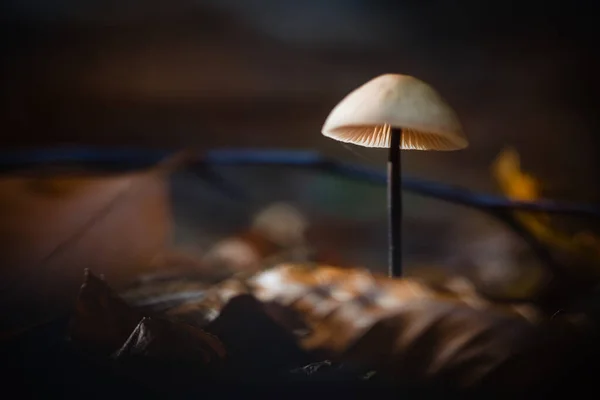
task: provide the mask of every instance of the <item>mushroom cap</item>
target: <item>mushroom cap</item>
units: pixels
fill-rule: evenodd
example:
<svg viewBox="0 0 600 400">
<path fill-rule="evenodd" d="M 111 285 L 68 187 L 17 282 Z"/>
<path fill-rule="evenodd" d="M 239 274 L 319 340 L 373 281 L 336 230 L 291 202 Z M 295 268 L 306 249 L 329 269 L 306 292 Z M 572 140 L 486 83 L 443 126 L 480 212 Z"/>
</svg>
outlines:
<svg viewBox="0 0 600 400">
<path fill-rule="evenodd" d="M 348 94 L 330 113 L 322 129 L 323 135 L 339 141 L 370 147 L 386 148 L 390 146 L 390 136 L 391 128 L 402 128 L 401 148 L 417 150 L 458 150 L 468 146 L 468 141 L 454 111 L 434 89 L 422 81 L 411 76 L 396 74 L 384 74 L 369 81 Z"/>
</svg>

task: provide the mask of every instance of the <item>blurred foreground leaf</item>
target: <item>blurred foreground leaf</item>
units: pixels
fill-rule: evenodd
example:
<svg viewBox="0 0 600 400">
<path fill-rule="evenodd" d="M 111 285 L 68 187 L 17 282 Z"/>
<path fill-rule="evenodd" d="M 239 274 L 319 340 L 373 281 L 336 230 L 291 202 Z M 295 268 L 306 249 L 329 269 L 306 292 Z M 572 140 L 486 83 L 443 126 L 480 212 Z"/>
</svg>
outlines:
<svg viewBox="0 0 600 400">
<path fill-rule="evenodd" d="M 533 306 L 521 303 L 498 303 L 485 297 L 469 286 L 452 281 L 429 285 L 415 279 L 396 279 L 375 275 L 364 269 L 350 269 L 324 265 L 283 264 L 255 274 L 238 275 L 206 290 L 204 297 L 187 301 L 154 316 L 141 319 L 140 314 L 114 295 L 103 281 L 88 273 L 82 293 L 86 306 L 78 309 L 79 334 L 71 336 L 82 341 L 90 352 L 96 345 L 118 369 L 148 386 L 167 390 L 171 387 L 199 389 L 210 380 L 221 382 L 298 382 L 299 370 L 303 375 L 302 380 L 315 378 L 345 382 L 377 382 L 389 385 L 483 389 L 493 388 L 514 391 L 551 387 L 548 382 L 559 382 L 567 359 L 574 363 L 591 342 L 593 328 L 592 317 L 567 312 L 551 318 L 542 314 Z M 327 367 L 314 371 L 310 365 Z"/>
</svg>

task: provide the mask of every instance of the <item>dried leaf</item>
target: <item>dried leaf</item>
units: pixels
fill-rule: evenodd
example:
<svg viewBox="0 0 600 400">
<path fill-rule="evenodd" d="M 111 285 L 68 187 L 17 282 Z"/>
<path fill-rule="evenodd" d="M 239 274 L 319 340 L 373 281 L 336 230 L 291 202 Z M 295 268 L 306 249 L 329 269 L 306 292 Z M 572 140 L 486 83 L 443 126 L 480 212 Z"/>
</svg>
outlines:
<svg viewBox="0 0 600 400">
<path fill-rule="evenodd" d="M 184 322 L 197 326 L 202 327 L 217 318 L 222 309 L 227 303 L 231 299 L 239 295 L 249 293 L 249 289 L 245 284 L 244 276 L 239 278 L 232 278 L 222 282 L 208 290 L 203 298 L 196 300 L 188 301 L 166 311 L 165 315 L 169 318 L 175 319 Z"/>
<path fill-rule="evenodd" d="M 474 309 L 464 304 L 436 299 L 422 299 L 409 301 L 399 310 L 393 314 L 379 320 L 374 324 L 340 356 L 343 361 L 363 362 L 395 382 L 426 383 L 430 382 L 472 387 L 496 368 L 520 351 L 536 332 L 534 326 L 522 318 L 490 309 L 483 311 Z"/>
<path fill-rule="evenodd" d="M 70 323 L 69 336 L 75 345 L 89 354 L 100 356 L 108 356 L 122 345 L 142 318 L 141 314 L 130 307 L 109 288 L 105 281 L 97 277 L 90 271 L 86 269 L 84 283 L 81 288 L 76 304 L 75 313 Z"/>
<path fill-rule="evenodd" d="M 250 295 L 240 295 L 231 299 L 223 309 L 219 317 L 206 327 L 207 331 L 213 333 L 221 339 L 227 348 L 230 355 L 230 372 L 247 380 L 272 380 L 274 376 L 299 365 L 303 365 L 313 361 L 297 344 L 288 324 L 295 316 L 288 310 L 288 315 L 273 313 L 267 305 L 263 304 Z"/>
<path fill-rule="evenodd" d="M 192 301 L 167 311 L 164 316 L 189 320 L 203 325 L 203 330 L 188 324 L 147 317 L 139 323 L 115 357 L 119 364 L 137 377 L 165 389 L 170 385 L 193 385 L 212 375 L 206 369 L 219 374 L 219 378 L 252 381 L 270 381 L 275 378 L 288 379 L 284 372 L 325 358 L 352 367 L 345 372 L 360 378 L 366 371 L 375 370 L 378 382 L 421 384 L 439 384 L 456 387 L 492 387 L 529 388 L 555 376 L 569 343 L 576 343 L 586 328 L 566 329 L 568 318 L 548 320 L 539 316 L 533 307 L 523 304 L 496 304 L 478 294 L 468 282 L 455 282 L 435 288 L 413 279 L 392 279 L 371 274 L 368 270 L 338 268 L 331 266 L 285 264 L 249 277 L 242 275 L 228 280 L 208 290 L 205 299 Z M 99 279 L 89 275 L 86 289 L 87 303 L 111 305 L 84 316 L 98 315 L 110 325 L 124 326 L 114 323 L 114 310 L 129 310 Z M 101 335 L 97 341 L 86 343 L 106 345 L 102 340 L 107 335 Z M 119 340 L 113 326 L 111 345 Z M 101 326 L 89 324 L 84 327 L 102 330 Z M 225 347 L 227 351 L 227 364 L 223 364 Z"/>
<path fill-rule="evenodd" d="M 523 305 L 496 305 L 462 286 L 435 290 L 417 281 L 406 279 L 392 279 L 372 275 L 366 270 L 349 270 L 326 266 L 310 268 L 292 265 L 283 265 L 257 275 L 248 282 L 258 299 L 284 305 L 300 314 L 309 328 L 308 333 L 299 338 L 299 343 L 306 349 L 329 358 L 367 365 L 393 380 L 404 378 L 412 382 L 450 381 L 454 384 L 471 386 L 485 377 L 514 354 L 518 353 L 536 331 L 536 318 L 530 318 L 524 310 L 529 309 L 536 317 L 534 308 Z"/>
<path fill-rule="evenodd" d="M 534 320 L 538 317 L 533 308 L 522 304 L 501 306 L 495 305 L 478 294 L 468 281 L 455 279 L 447 282 L 445 286 L 432 287 L 416 279 L 390 279 L 386 277 L 373 275 L 367 269 L 348 269 L 329 266 L 306 266 L 290 264 L 284 264 L 259 274 L 247 281 L 253 292 L 261 301 L 275 302 L 291 307 L 302 315 L 305 321 L 311 325 L 315 337 L 309 337 L 305 339 L 315 346 L 323 340 L 329 348 L 345 347 L 353 335 L 360 334 L 359 327 L 367 328 L 370 323 L 401 308 L 408 300 L 433 298 L 464 303 L 476 309 L 502 308 L 509 312 L 524 315 Z M 320 329 L 319 324 L 325 324 L 326 329 Z M 355 329 L 349 329 L 346 324 L 352 324 Z M 326 340 L 323 335 L 332 338 Z M 336 341 L 335 345 L 328 340 Z"/>
<path fill-rule="evenodd" d="M 224 364 L 226 356 L 226 349 L 218 338 L 200 329 L 184 324 L 161 319 L 147 317 L 142 319 L 122 347 L 115 353 L 113 357 L 119 367 L 128 374 L 154 386 L 159 386 L 167 388 L 171 385 L 194 385 L 200 380 L 208 378 L 221 370 Z"/>
<path fill-rule="evenodd" d="M 571 234 L 563 232 L 554 225 L 551 218 L 547 215 L 542 215 L 535 213 L 516 212 L 515 214 L 526 228 L 541 241 L 549 247 L 568 255 L 573 261 L 578 260 L 577 266 L 584 268 L 580 271 L 595 279 L 600 279 L 600 238 L 589 232 L 582 232 Z M 503 192 L 511 199 L 529 201 L 538 200 L 541 196 L 540 184 L 534 177 L 521 171 L 519 154 L 513 148 L 507 148 L 499 155 L 492 168 L 493 174 Z M 575 267 L 576 262 L 570 264 Z"/>
</svg>

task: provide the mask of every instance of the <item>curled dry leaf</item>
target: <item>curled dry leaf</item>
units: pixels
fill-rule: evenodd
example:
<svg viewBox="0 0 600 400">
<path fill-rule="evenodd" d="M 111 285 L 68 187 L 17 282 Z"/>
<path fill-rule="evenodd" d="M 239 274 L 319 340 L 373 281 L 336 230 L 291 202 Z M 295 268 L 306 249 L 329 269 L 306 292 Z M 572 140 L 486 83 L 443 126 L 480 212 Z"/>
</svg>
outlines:
<svg viewBox="0 0 600 400">
<path fill-rule="evenodd" d="M 186 324 L 174 322 L 162 319 L 145 317 L 140 322 L 124 344 L 113 356 L 118 366 L 127 373 L 155 386 L 184 385 L 192 385 L 209 374 L 217 372 L 223 367 L 226 356 L 226 349 L 220 340 L 214 336 L 202 330 Z"/>
<path fill-rule="evenodd" d="M 88 270 L 85 270 L 85 279 L 80 291 L 76 304 L 74 315 L 71 320 L 69 330 L 69 337 L 76 346 L 88 354 L 104 357 L 118 349 L 126 340 L 142 318 L 141 314 L 127 305 L 106 283 Z"/>
<path fill-rule="evenodd" d="M 158 318 L 144 317 L 137 326 L 124 344 L 114 355 L 114 359 L 121 360 L 138 355 L 151 358 L 175 359 L 181 361 L 199 362 L 204 366 L 212 363 L 220 364 L 226 355 L 225 348 L 218 338 L 198 328 L 185 324 Z"/>
<path fill-rule="evenodd" d="M 206 327 L 206 331 L 210 332 L 218 336 L 225 344 L 230 355 L 230 371 L 243 379 L 254 380 L 272 380 L 274 376 L 299 365 L 303 365 L 313 361 L 298 345 L 290 327 L 289 322 L 294 320 L 295 315 L 289 310 L 275 310 L 267 304 L 262 303 L 250 294 L 244 294 L 233 297 L 225 306 L 219 316 Z"/>
</svg>

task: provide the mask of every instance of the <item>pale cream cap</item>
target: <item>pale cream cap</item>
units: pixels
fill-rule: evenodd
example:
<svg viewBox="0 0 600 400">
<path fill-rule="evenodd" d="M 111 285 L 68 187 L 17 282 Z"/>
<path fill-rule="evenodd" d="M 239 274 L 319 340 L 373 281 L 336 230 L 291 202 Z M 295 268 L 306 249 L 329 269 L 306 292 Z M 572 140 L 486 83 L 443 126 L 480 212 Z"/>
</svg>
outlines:
<svg viewBox="0 0 600 400">
<path fill-rule="evenodd" d="M 375 78 L 351 92 L 332 110 L 322 129 L 323 135 L 339 141 L 370 147 L 389 148 L 391 128 L 402 128 L 401 149 L 426 150 L 458 150 L 468 147 L 468 141 L 454 111 L 434 89 L 422 81 L 411 76 L 396 74 L 385 74 Z"/>
</svg>

